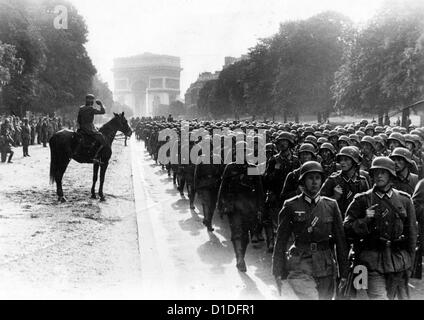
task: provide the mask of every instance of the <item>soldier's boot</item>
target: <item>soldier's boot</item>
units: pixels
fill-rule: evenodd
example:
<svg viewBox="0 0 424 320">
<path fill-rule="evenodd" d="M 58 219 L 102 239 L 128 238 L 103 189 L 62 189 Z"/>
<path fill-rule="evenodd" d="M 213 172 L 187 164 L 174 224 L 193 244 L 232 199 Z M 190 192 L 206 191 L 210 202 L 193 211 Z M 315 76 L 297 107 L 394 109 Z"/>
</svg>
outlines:
<svg viewBox="0 0 424 320">
<path fill-rule="evenodd" d="M 8 163 L 14 163 L 11 161 L 14 154 L 13 152 L 11 153 L 10 154 L 8 159 Z"/>
<path fill-rule="evenodd" d="M 267 250 L 270 254 L 271 253 L 274 251 L 274 234 L 272 226 L 266 226 L 265 229 L 266 238 Z"/>
<path fill-rule="evenodd" d="M 189 199 L 190 209 L 194 210 L 195 208 L 194 202 L 195 198 L 195 195 L 192 188 L 194 187 L 190 186 L 188 189 L 188 193 Z"/>
<path fill-rule="evenodd" d="M 242 240 L 233 240 L 233 244 L 236 257 L 236 265 L 237 269 L 241 272 L 246 272 L 247 270 L 247 268 L 244 260 L 245 250 L 243 250 Z"/>
<path fill-rule="evenodd" d="M 211 208 L 208 206 L 204 204 L 202 204 L 203 211 L 204 217 L 203 222 L 204 226 L 206 226 L 208 231 L 213 233 L 214 229 L 212 226 L 212 219 Z"/>
</svg>

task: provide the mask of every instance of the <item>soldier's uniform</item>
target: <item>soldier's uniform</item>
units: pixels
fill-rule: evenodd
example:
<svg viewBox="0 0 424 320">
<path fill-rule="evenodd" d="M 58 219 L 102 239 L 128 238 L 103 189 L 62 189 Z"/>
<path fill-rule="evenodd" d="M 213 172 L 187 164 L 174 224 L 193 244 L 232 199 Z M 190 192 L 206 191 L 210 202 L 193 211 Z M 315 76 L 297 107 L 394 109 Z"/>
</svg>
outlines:
<svg viewBox="0 0 424 320">
<path fill-rule="evenodd" d="M 360 171 L 361 170 L 368 172 L 369 172 L 370 167 L 371 169 L 372 161 L 377 157 L 374 155 L 372 155 L 372 157 L 363 156 L 360 167 Z"/>
<path fill-rule="evenodd" d="M 264 200 L 264 196 L 261 176 L 257 175 L 248 175 L 248 168 L 257 166 L 248 164 L 240 165 L 233 162 L 226 166 L 222 176 L 222 180 L 218 194 L 217 207 L 218 211 L 228 215 L 231 233 L 231 240 L 232 240 L 237 261 L 237 268 L 244 273 L 246 269 L 244 258 L 249 240 L 249 232 L 253 233 L 258 217 L 258 212 L 263 212 Z"/>
<path fill-rule="evenodd" d="M 356 261 L 360 264 L 366 266 L 368 274 L 368 296 L 372 299 L 394 299 L 396 294 L 400 300 L 408 297 L 408 280 L 414 259 L 417 233 L 415 210 L 410 197 L 407 193 L 391 188 L 384 193 L 375 187 L 366 192 L 356 195 L 353 201 L 348 208 L 344 224 L 346 236 L 353 240 L 356 256 Z M 385 157 L 375 158 L 371 169 L 385 169 L 395 176 L 394 165 L 393 161 Z M 366 210 L 376 205 L 374 218 L 367 217 Z"/>
<path fill-rule="evenodd" d="M 284 185 L 285 180 L 289 173 L 300 167 L 300 163 L 297 157 L 288 150 L 284 155 L 280 153 L 274 156 L 269 160 L 264 177 L 264 182 L 266 193 L 266 209 L 263 222 L 266 228 L 271 230 L 275 235 L 278 225 L 278 213 L 280 210 L 282 205 L 279 198 Z"/>
<path fill-rule="evenodd" d="M 355 173 L 353 177 L 349 178 L 345 175 L 344 175 L 342 171 L 337 172 L 332 174 L 325 182 L 321 190 L 321 194 L 329 197 L 333 197 L 334 193 L 334 188 L 338 185 L 340 185 L 343 191 L 341 198 L 337 202 L 341 213 L 343 218 L 344 218 L 346 210 L 356 194 L 367 191 L 370 187 L 368 183 L 366 178 L 358 173 Z"/>
<path fill-rule="evenodd" d="M 204 216 L 203 224 L 207 227 L 209 231 L 213 231 L 212 224 L 213 214 L 215 210 L 218 193 L 221 180 L 220 180 L 222 173 L 221 166 L 216 164 L 204 164 L 202 163 L 196 166 L 194 177 L 194 189 L 196 194 L 198 195 L 201 202 Z"/>
<path fill-rule="evenodd" d="M 394 188 L 396 189 L 404 192 L 411 196 L 414 192 L 416 186 L 419 180 L 417 175 L 409 172 L 406 178 L 402 178 L 398 176 L 397 178 L 394 178 L 392 183 Z"/>
<path fill-rule="evenodd" d="M 28 147 L 31 142 L 31 129 L 27 122 L 25 122 L 21 129 L 21 134 L 23 150 L 23 155 L 24 157 L 29 156 L 28 149 Z"/>
<path fill-rule="evenodd" d="M 272 272 L 275 277 L 286 278 L 300 299 L 332 299 L 334 291 L 335 278 L 337 274 L 337 267 L 334 255 L 334 243 L 336 247 L 336 259 L 338 263 L 340 276 L 346 277 L 348 264 L 347 257 L 347 251 L 341 217 L 336 201 L 319 195 L 314 200 L 304 193 L 286 201 L 280 213 L 280 221 L 273 256 Z M 293 233 L 295 240 L 293 245 L 289 250 L 289 258 L 286 257 L 287 246 L 289 238 Z M 317 219 L 315 225 L 313 219 Z"/>
<path fill-rule="evenodd" d="M 407 193 L 411 196 L 414 192 L 416 186 L 418 182 L 418 175 L 411 172 L 409 168 L 411 167 L 412 163 L 412 153 L 408 149 L 404 148 L 395 148 L 390 156 L 391 159 L 394 160 L 397 158 L 402 158 L 407 166 L 402 170 L 406 170 L 406 176 L 402 177 L 398 172 L 396 177 L 392 181 L 392 186 L 396 189 L 403 191 Z"/>
<path fill-rule="evenodd" d="M 331 154 L 332 155 L 330 157 L 324 160 L 319 161 L 324 171 L 324 180 L 328 178 L 329 176 L 338 170 L 338 168 L 337 164 L 335 160 L 335 156 L 337 151 L 335 147 L 330 143 L 326 142 L 327 143 L 323 143 L 320 147 L 320 152 L 321 154 L 324 150 L 328 150 Z"/>
<path fill-rule="evenodd" d="M 339 162 L 342 156 L 349 157 L 352 161 L 352 166 L 351 170 L 354 170 L 353 176 L 349 177 L 341 170 L 332 174 L 324 183 L 321 190 L 321 195 L 334 198 L 334 188 L 339 185 L 342 188 L 343 192 L 337 201 L 343 220 L 348 206 L 356 194 L 367 191 L 370 187 L 367 178 L 360 174 L 358 168 L 361 160 L 359 153 L 354 147 L 345 147 L 340 150 L 340 153 L 335 157 Z"/>
</svg>

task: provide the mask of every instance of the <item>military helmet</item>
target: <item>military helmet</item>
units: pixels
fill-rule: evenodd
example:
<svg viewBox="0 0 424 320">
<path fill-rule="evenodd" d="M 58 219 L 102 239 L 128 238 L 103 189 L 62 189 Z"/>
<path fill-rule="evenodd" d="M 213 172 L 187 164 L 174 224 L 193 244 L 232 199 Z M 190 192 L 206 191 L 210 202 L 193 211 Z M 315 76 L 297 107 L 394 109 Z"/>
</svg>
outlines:
<svg viewBox="0 0 424 320">
<path fill-rule="evenodd" d="M 400 146 L 404 147 L 406 146 L 405 141 L 405 137 L 400 133 L 398 132 L 394 132 L 389 136 L 388 141 L 393 140 L 397 141 L 402 145 Z"/>
<path fill-rule="evenodd" d="M 422 133 L 423 132 L 421 132 L 417 129 L 415 129 L 411 131 L 410 134 L 414 134 L 420 136 L 421 138 Z"/>
<path fill-rule="evenodd" d="M 398 157 L 400 157 L 404 159 L 407 163 L 411 164 L 412 162 L 412 153 L 407 149 L 406 148 L 398 147 L 393 150 L 389 157 L 393 160 L 393 158 Z"/>
<path fill-rule="evenodd" d="M 314 172 L 320 173 L 322 176 L 324 173 L 324 171 L 320 163 L 315 161 L 310 161 L 306 162 L 301 166 L 300 171 L 299 181 L 302 181 L 306 174 Z"/>
<path fill-rule="evenodd" d="M 349 135 L 349 139 L 352 140 L 357 141 L 359 144 L 361 139 L 358 135 L 354 134 L 350 134 L 352 135 Z"/>
<path fill-rule="evenodd" d="M 389 139 L 388 138 L 387 134 L 383 133 L 380 133 L 379 135 L 385 142 Z"/>
<path fill-rule="evenodd" d="M 372 174 L 372 171 L 378 169 L 384 169 L 388 171 L 389 171 L 392 176 L 396 177 L 395 166 L 395 164 L 393 160 L 388 157 L 376 157 L 372 162 L 371 168 L 369 169 L 369 173 Z"/>
<path fill-rule="evenodd" d="M 327 143 L 324 143 L 320 146 L 319 151 L 323 150 L 324 149 L 330 150 L 334 156 L 335 153 L 336 155 L 336 150 L 334 146 L 330 143 L 326 142 Z"/>
<path fill-rule="evenodd" d="M 374 150 L 375 148 L 375 141 L 373 137 L 369 136 L 364 136 L 361 140 L 361 144 L 365 143 L 369 143 L 373 148 Z"/>
<path fill-rule="evenodd" d="M 317 144 L 322 144 L 328 142 L 328 139 L 324 137 L 321 137 L 317 139 Z"/>
<path fill-rule="evenodd" d="M 419 135 L 415 134 L 412 134 L 410 135 L 412 139 L 414 142 L 415 146 L 417 146 L 421 144 L 422 144 L 421 141 L 421 139 Z"/>
<path fill-rule="evenodd" d="M 383 133 L 385 131 L 384 127 L 380 126 L 376 126 L 375 128 L 375 132 L 378 133 Z"/>
<path fill-rule="evenodd" d="M 338 141 L 341 142 L 339 141 L 344 141 L 349 144 L 350 144 L 351 141 L 350 140 L 348 136 L 344 135 L 340 136 Z"/>
<path fill-rule="evenodd" d="M 305 143 L 309 143 L 315 146 L 316 148 L 317 144 L 317 138 L 315 136 L 309 135 L 311 136 L 307 136 L 304 140 Z"/>
<path fill-rule="evenodd" d="M 365 131 L 370 130 L 371 130 L 375 131 L 375 127 L 371 124 L 369 124 L 365 126 Z"/>
<path fill-rule="evenodd" d="M 383 147 L 385 144 L 385 142 L 383 138 L 379 135 L 375 136 L 373 138 L 375 142 L 375 144 L 380 143 Z"/>
<path fill-rule="evenodd" d="M 309 143 L 303 143 L 299 148 L 298 152 L 299 154 L 303 152 L 308 152 L 314 155 L 315 157 L 315 149 L 314 145 L 313 145 Z"/>
<path fill-rule="evenodd" d="M 358 148 L 350 146 L 346 146 L 348 147 L 343 147 L 340 151 L 336 156 L 336 161 L 339 162 L 341 156 L 345 156 L 350 158 L 358 165 L 361 163 L 362 159 L 359 152 Z"/>
<path fill-rule="evenodd" d="M 338 132 L 335 130 L 331 130 L 329 133 L 329 138 L 333 137 L 337 137 L 338 139 Z"/>
<path fill-rule="evenodd" d="M 320 131 L 315 131 L 314 134 L 314 136 L 318 138 L 323 137 L 323 133 Z"/>
<path fill-rule="evenodd" d="M 407 142 L 413 143 L 411 144 L 415 144 L 413 145 L 416 146 L 416 142 L 413 137 L 412 134 L 405 134 L 404 136 L 405 140 L 405 144 Z"/>
<path fill-rule="evenodd" d="M 294 138 L 292 134 L 288 132 L 283 132 L 279 134 L 276 139 L 276 142 L 283 140 L 287 140 L 288 141 L 292 144 L 294 144 Z"/>
<path fill-rule="evenodd" d="M 337 131 L 338 135 L 342 135 L 346 134 L 346 130 L 343 128 L 339 128 L 335 131 Z"/>
<path fill-rule="evenodd" d="M 273 143 L 268 143 L 265 145 L 266 151 L 275 151 L 276 147 Z"/>
<path fill-rule="evenodd" d="M 313 127 L 306 127 L 304 130 L 304 134 L 314 134 L 315 130 Z"/>
<path fill-rule="evenodd" d="M 359 130 L 354 133 L 359 136 L 361 138 L 365 136 L 365 133 L 362 131 Z"/>
</svg>

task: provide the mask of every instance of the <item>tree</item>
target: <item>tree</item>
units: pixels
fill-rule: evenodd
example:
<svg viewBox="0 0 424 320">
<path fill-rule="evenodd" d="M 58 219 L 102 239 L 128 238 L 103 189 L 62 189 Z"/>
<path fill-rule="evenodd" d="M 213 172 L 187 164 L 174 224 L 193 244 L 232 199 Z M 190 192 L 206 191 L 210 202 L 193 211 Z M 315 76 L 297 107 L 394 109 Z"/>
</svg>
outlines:
<svg viewBox="0 0 424 320">
<path fill-rule="evenodd" d="M 335 12 L 324 12 L 303 21 L 292 21 L 281 25 L 279 33 L 275 38 L 273 46 L 280 56 L 277 75 L 274 84 L 274 93 L 275 103 L 281 107 L 284 111 L 295 115 L 297 119 L 300 112 L 317 113 L 319 122 L 322 115 L 328 115 L 332 110 L 333 105 L 331 87 L 334 81 L 334 74 L 342 64 L 343 51 L 352 34 L 352 23 L 347 17 Z"/>
<path fill-rule="evenodd" d="M 40 2 L 25 0 L 0 0 L 0 41 L 12 45 L 16 48 L 16 57 L 22 60 L 23 64 L 22 72 L 13 76 L 8 84 L 4 89 L 4 102 L 13 112 L 22 114 L 27 109 L 52 113 L 61 108 L 79 105 L 87 92 L 91 91 L 92 77 L 97 73 L 83 45 L 87 42 L 87 29 L 84 21 L 73 5 L 66 1 L 48 0 Z M 68 14 L 68 29 L 56 29 L 53 24 L 55 16 L 52 12 L 54 7 L 59 4 L 67 6 Z"/>
<path fill-rule="evenodd" d="M 201 115 L 213 118 L 222 118 L 223 116 L 230 115 L 232 111 L 227 107 L 230 105 L 226 91 L 221 81 L 217 80 L 211 80 L 207 81 L 199 92 L 199 98 L 197 104 L 200 115 Z"/>
<path fill-rule="evenodd" d="M 93 88 L 92 92 L 95 96 L 97 100 L 98 99 L 102 101 L 105 107 L 106 111 L 106 113 L 110 114 L 112 113 L 112 109 L 114 106 L 113 94 L 111 90 L 110 90 L 107 82 L 103 82 L 100 77 L 101 76 L 97 75 L 93 77 L 92 84 L 92 88 Z"/>
<path fill-rule="evenodd" d="M 381 123 L 384 113 L 388 113 L 391 107 L 403 107 L 423 97 L 424 63 L 423 41 L 424 37 L 424 4 L 413 1 L 386 1 L 378 13 L 362 31 L 358 32 L 354 40 L 344 54 L 344 62 L 336 74 L 336 79 L 333 89 L 337 109 L 341 111 L 358 111 L 370 114 L 378 114 Z"/>
</svg>

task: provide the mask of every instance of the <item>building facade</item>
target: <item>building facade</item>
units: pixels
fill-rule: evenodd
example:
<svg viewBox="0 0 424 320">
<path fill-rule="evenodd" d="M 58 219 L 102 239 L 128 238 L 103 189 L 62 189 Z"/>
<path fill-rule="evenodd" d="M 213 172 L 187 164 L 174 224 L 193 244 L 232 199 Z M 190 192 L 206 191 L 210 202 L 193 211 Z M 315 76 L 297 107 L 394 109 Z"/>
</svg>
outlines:
<svg viewBox="0 0 424 320">
<path fill-rule="evenodd" d="M 112 70 L 114 75 L 114 99 L 120 103 L 128 105 L 133 110 L 134 116 L 150 116 L 156 114 L 161 105 L 168 105 L 179 98 L 180 94 L 180 83 L 181 63 L 179 57 L 164 55 L 160 55 L 149 53 L 145 53 L 136 56 L 114 59 L 114 66 Z"/>
<path fill-rule="evenodd" d="M 199 98 L 199 94 L 204 85 L 208 81 L 213 80 L 217 80 L 221 71 L 216 71 L 215 73 L 205 72 L 201 73 L 196 81 L 190 85 L 185 94 L 185 109 L 189 109 L 197 107 L 197 102 Z M 248 59 L 248 55 L 243 55 L 237 58 L 229 56 L 224 57 L 224 62 L 223 69 L 224 69 L 232 64 L 243 60 Z"/>
</svg>

